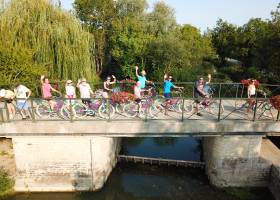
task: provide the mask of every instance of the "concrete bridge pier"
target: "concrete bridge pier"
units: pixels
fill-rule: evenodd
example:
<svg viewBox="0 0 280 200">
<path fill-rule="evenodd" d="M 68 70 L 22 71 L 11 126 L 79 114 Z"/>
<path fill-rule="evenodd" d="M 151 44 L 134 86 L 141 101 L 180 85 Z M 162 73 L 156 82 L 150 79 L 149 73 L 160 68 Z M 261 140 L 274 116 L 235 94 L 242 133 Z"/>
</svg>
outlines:
<svg viewBox="0 0 280 200">
<path fill-rule="evenodd" d="M 206 172 L 208 176 L 211 183 L 212 184 L 218 187 L 250 187 L 267 186 L 269 179 L 271 165 L 270 165 L 261 157 L 262 137 L 260 136 L 220 136 L 216 137 L 204 137 L 203 142 L 204 155 L 206 163 Z"/>
<path fill-rule="evenodd" d="M 15 191 L 26 192 L 26 191 L 37 192 L 48 191 L 46 192 L 73 191 L 94 191 L 102 188 L 117 161 L 117 156 L 120 149 L 120 138 L 99 137 L 73 136 L 30 136 L 26 137 L 12 137 L 16 166 Z"/>
</svg>

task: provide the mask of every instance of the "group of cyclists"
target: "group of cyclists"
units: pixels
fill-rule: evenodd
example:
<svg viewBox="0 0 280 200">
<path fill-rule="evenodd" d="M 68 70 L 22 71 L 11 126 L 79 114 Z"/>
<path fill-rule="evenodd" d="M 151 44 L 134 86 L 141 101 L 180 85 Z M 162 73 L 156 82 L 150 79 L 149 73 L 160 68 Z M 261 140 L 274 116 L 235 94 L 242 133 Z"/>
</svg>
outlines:
<svg viewBox="0 0 280 200">
<path fill-rule="evenodd" d="M 30 96 L 32 94 L 31 90 L 22 84 L 18 84 L 13 91 L 9 90 L 1 89 L 0 92 L 0 99 L 4 99 L 7 104 L 7 108 L 10 115 L 10 119 L 14 117 L 16 112 L 15 108 L 12 104 L 13 100 L 17 99 L 16 109 L 20 110 L 23 120 L 29 117 L 27 113 L 29 106 L 27 100 Z M 80 97 L 83 103 L 87 105 L 91 102 L 91 98 L 94 94 L 94 93 L 86 79 L 83 78 L 78 80 L 77 84 L 75 86 L 72 80 L 67 80 L 65 86 L 65 93 L 66 103 L 70 104 L 71 99 L 77 98 L 76 92 L 76 88 L 80 89 L 79 90 Z M 135 100 L 138 104 L 141 110 L 141 102 L 143 98 L 145 92 L 149 90 L 146 86 L 154 82 L 147 80 L 146 76 L 146 72 L 143 68 L 139 74 L 139 68 L 136 64 L 135 69 L 135 74 L 137 78 L 137 81 L 129 81 L 134 83 L 133 90 Z M 208 85 L 211 81 L 211 74 L 208 74 L 208 79 L 206 82 L 202 76 L 195 83 L 194 93 L 195 101 L 196 106 L 194 106 L 195 112 L 198 116 L 203 116 L 199 111 L 199 104 L 208 96 L 207 89 Z M 56 104 L 55 100 L 53 99 L 52 92 L 55 92 L 61 94 L 56 88 L 52 87 L 47 76 L 42 75 L 40 79 L 41 83 L 41 88 L 42 98 L 47 101 L 49 105 L 51 110 L 53 110 Z M 172 98 L 172 94 L 171 92 L 172 88 L 177 89 L 183 89 L 183 87 L 180 87 L 173 84 L 173 78 L 171 74 L 165 74 L 163 78 L 163 95 L 165 98 L 165 104 L 167 105 Z M 103 84 L 102 97 L 106 99 L 110 98 L 110 94 L 113 90 L 113 86 L 117 81 L 116 77 L 113 75 L 107 77 Z M 254 82 L 256 80 L 252 80 L 248 87 L 248 98 L 252 98 L 256 92 L 256 88 Z M 123 82 L 128 81 L 129 77 Z"/>
</svg>

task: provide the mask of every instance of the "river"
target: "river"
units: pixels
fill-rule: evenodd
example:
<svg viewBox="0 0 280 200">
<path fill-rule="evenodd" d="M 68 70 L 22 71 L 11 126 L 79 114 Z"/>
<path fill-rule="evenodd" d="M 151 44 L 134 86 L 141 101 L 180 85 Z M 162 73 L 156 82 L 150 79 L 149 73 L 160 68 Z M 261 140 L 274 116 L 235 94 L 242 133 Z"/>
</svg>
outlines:
<svg viewBox="0 0 280 200">
<path fill-rule="evenodd" d="M 204 171 L 199 169 L 183 168 L 179 168 L 163 166 L 155 166 L 136 164 L 119 163 L 113 171 L 104 187 L 101 191 L 93 193 L 89 192 L 83 193 L 34 193 L 16 194 L 7 200 L 94 200 L 160 200 L 248 200 L 272 200 L 274 199 L 268 189 L 264 188 L 239 189 L 235 188 L 231 189 L 218 189 L 210 186 Z M 123 140 L 123 145 L 122 154 L 141 156 L 145 156 L 165 158 L 198 161 L 202 159 L 201 148 L 201 140 L 198 138 L 132 138 Z"/>
</svg>

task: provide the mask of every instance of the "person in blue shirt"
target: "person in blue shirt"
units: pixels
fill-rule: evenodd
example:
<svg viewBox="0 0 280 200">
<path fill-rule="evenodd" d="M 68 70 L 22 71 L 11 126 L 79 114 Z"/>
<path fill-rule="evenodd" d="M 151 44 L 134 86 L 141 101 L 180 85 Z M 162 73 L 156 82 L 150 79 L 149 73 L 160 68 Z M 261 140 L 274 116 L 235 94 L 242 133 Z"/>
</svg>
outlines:
<svg viewBox="0 0 280 200">
<path fill-rule="evenodd" d="M 152 81 L 148 81 L 146 78 L 146 71 L 144 69 L 141 71 L 141 75 L 139 75 L 138 70 L 139 69 L 137 64 L 135 67 L 136 74 L 136 78 L 137 76 L 139 83 L 140 81 L 140 87 L 143 91 L 145 89 L 146 85 L 146 83 L 152 83 L 150 84 L 154 83 Z"/>
<path fill-rule="evenodd" d="M 183 87 L 180 87 L 176 86 L 172 83 L 172 79 L 173 79 L 171 75 L 168 76 L 166 73 L 164 76 L 164 97 L 168 99 L 172 98 L 171 88 L 179 89 L 183 89 Z"/>
</svg>

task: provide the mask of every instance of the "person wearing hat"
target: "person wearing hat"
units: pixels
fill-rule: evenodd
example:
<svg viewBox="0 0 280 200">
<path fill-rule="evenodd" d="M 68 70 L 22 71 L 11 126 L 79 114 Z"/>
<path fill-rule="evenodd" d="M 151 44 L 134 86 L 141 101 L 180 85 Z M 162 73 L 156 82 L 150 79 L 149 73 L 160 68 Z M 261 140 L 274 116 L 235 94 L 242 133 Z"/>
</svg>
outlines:
<svg viewBox="0 0 280 200">
<path fill-rule="evenodd" d="M 83 103 L 87 105 L 91 102 L 90 98 L 92 97 L 90 96 L 94 94 L 90 86 L 87 82 L 85 78 L 81 78 L 83 79 L 79 79 L 77 84 L 77 88 L 79 88 L 80 94 L 80 98 L 81 98 Z"/>
<path fill-rule="evenodd" d="M 14 105 L 12 105 L 12 103 L 15 98 L 15 93 L 13 91 L 9 90 L 1 89 L 0 92 L 0 97 L 1 101 L 2 99 L 7 103 L 7 107 L 9 114 L 10 119 L 11 119 L 15 116 L 16 112 Z"/>
<path fill-rule="evenodd" d="M 70 99 L 67 101 L 67 104 L 70 104 L 71 99 L 77 98 L 76 97 L 76 90 L 74 86 L 73 87 L 73 83 L 72 80 L 67 80 L 66 82 L 65 89 L 66 93 L 65 98 L 66 98 Z"/>
</svg>

